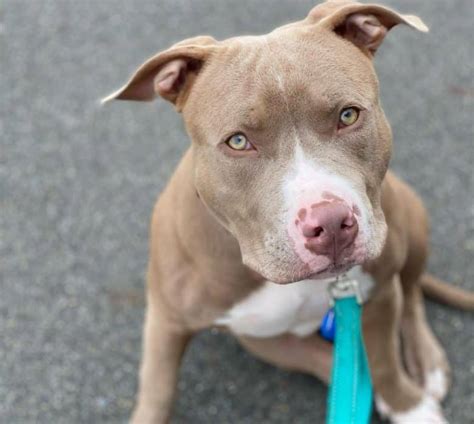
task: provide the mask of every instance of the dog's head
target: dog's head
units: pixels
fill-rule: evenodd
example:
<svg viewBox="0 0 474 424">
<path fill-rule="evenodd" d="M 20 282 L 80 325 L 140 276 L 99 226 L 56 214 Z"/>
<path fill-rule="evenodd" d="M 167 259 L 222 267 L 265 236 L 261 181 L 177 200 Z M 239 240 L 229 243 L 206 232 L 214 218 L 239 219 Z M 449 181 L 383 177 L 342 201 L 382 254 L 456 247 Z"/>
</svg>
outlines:
<svg viewBox="0 0 474 424">
<path fill-rule="evenodd" d="M 125 86 L 106 99 L 151 100 L 158 95 L 172 102 L 183 115 L 192 143 L 195 186 L 201 200 L 216 218 L 239 242 L 244 263 L 269 280 L 282 283 L 337 274 L 380 255 L 385 240 L 386 225 L 381 206 L 381 186 L 391 155 L 391 132 L 379 102 L 378 82 L 371 59 L 388 31 L 397 24 L 403 23 L 422 31 L 428 31 L 419 18 L 400 14 L 379 5 L 365 5 L 350 1 L 332 0 L 315 7 L 304 20 L 281 27 L 264 36 L 238 37 L 219 42 L 210 37 L 197 37 L 183 41 L 151 58 L 140 67 Z"/>
</svg>

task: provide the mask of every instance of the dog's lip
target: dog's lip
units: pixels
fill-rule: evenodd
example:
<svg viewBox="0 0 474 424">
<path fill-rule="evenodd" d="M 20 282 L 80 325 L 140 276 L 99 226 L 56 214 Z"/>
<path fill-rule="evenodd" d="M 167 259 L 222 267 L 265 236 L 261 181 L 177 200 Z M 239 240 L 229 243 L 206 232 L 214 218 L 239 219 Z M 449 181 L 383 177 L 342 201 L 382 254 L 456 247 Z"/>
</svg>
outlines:
<svg viewBox="0 0 474 424">
<path fill-rule="evenodd" d="M 309 275 L 304 279 L 325 279 L 338 276 L 348 271 L 357 264 L 354 261 L 349 263 L 341 264 L 332 264 L 320 270 L 315 273 Z"/>
<path fill-rule="evenodd" d="M 304 280 L 310 280 L 321 281 L 336 277 L 348 271 L 352 268 L 359 264 L 355 261 L 351 261 L 343 264 L 331 264 L 324 268 L 316 272 L 303 273 L 292 278 L 288 279 L 266 279 L 275 283 L 284 285 L 293 283 Z"/>
<path fill-rule="evenodd" d="M 357 260 L 353 260 L 343 263 L 333 263 L 315 273 L 310 273 L 303 279 L 310 280 L 325 280 L 336 277 L 347 272 L 351 269 L 359 264 Z"/>
</svg>

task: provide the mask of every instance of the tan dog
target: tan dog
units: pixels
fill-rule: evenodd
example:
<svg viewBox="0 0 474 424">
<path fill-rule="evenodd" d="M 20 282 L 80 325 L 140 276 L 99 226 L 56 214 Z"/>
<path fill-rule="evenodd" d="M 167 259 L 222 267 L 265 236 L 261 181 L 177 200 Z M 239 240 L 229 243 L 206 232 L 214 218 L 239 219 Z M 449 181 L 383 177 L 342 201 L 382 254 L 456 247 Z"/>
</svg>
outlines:
<svg viewBox="0 0 474 424">
<path fill-rule="evenodd" d="M 182 42 L 146 61 L 124 87 L 106 99 L 153 100 L 158 94 L 173 103 L 183 115 L 192 144 L 155 207 L 152 221 L 144 347 L 138 401 L 132 420 L 136 423 L 166 423 L 170 418 L 180 359 L 193 333 L 216 324 L 230 329 L 245 347 L 259 357 L 281 367 L 313 374 L 327 382 L 330 376 L 331 346 L 315 333 L 328 306 L 325 290 L 329 279 L 360 264 L 374 287 L 364 308 L 364 333 L 379 411 L 396 423 L 445 423 L 439 403 L 447 393 L 450 377 L 445 354 L 426 323 L 421 285 L 471 309 L 472 299 L 463 298 L 423 273 L 428 249 L 428 226 L 426 214 L 419 198 L 387 169 L 391 155 L 392 133 L 380 105 L 378 83 L 371 58 L 390 29 L 401 22 L 421 31 L 428 30 L 419 18 L 400 14 L 381 6 L 334 0 L 315 7 L 304 20 L 284 26 L 264 36 L 234 38 L 219 42 L 210 37 L 196 37 Z"/>
</svg>

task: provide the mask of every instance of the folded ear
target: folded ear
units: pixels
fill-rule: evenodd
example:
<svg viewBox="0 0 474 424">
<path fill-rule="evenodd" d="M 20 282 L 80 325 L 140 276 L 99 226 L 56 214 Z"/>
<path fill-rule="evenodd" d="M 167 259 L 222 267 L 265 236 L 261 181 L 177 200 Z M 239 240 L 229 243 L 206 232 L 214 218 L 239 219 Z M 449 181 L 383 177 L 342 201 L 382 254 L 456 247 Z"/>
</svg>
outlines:
<svg viewBox="0 0 474 424">
<path fill-rule="evenodd" d="M 102 104 L 112 100 L 151 101 L 158 95 L 175 104 L 178 110 L 180 110 L 196 77 L 203 65 L 215 49 L 218 43 L 212 37 L 201 36 L 182 41 L 174 45 L 169 49 L 159 53 L 149 59 L 137 69 L 128 82 L 120 89 L 101 100 Z"/>
<path fill-rule="evenodd" d="M 328 0 L 328 1 L 315 7 L 308 16 L 308 20 L 334 31 L 339 35 L 350 41 L 362 49 L 365 49 L 373 54 L 381 44 L 389 30 L 393 27 L 402 23 L 423 32 L 427 32 L 428 28 L 421 19 L 413 15 L 404 15 L 386 7 L 373 4 L 363 4 L 347 0 Z"/>
</svg>

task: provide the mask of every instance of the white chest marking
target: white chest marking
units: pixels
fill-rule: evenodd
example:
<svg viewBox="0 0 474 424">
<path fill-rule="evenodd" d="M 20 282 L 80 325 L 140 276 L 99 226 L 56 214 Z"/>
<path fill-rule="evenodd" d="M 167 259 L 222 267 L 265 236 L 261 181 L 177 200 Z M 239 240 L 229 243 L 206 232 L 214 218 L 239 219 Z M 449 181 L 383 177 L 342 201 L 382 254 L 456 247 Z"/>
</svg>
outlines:
<svg viewBox="0 0 474 424">
<path fill-rule="evenodd" d="M 313 333 L 318 329 L 325 314 L 329 308 L 329 299 L 327 293 L 327 287 L 331 279 L 326 280 L 305 280 L 286 285 L 280 285 L 268 281 L 258 290 L 232 307 L 222 316 L 215 321 L 215 325 L 224 325 L 231 329 L 234 333 L 256 337 L 271 337 L 287 333 L 291 333 L 301 337 L 307 336 Z M 370 278 L 355 270 L 364 294 L 371 288 Z M 352 271 L 348 274 L 352 277 Z"/>
</svg>

